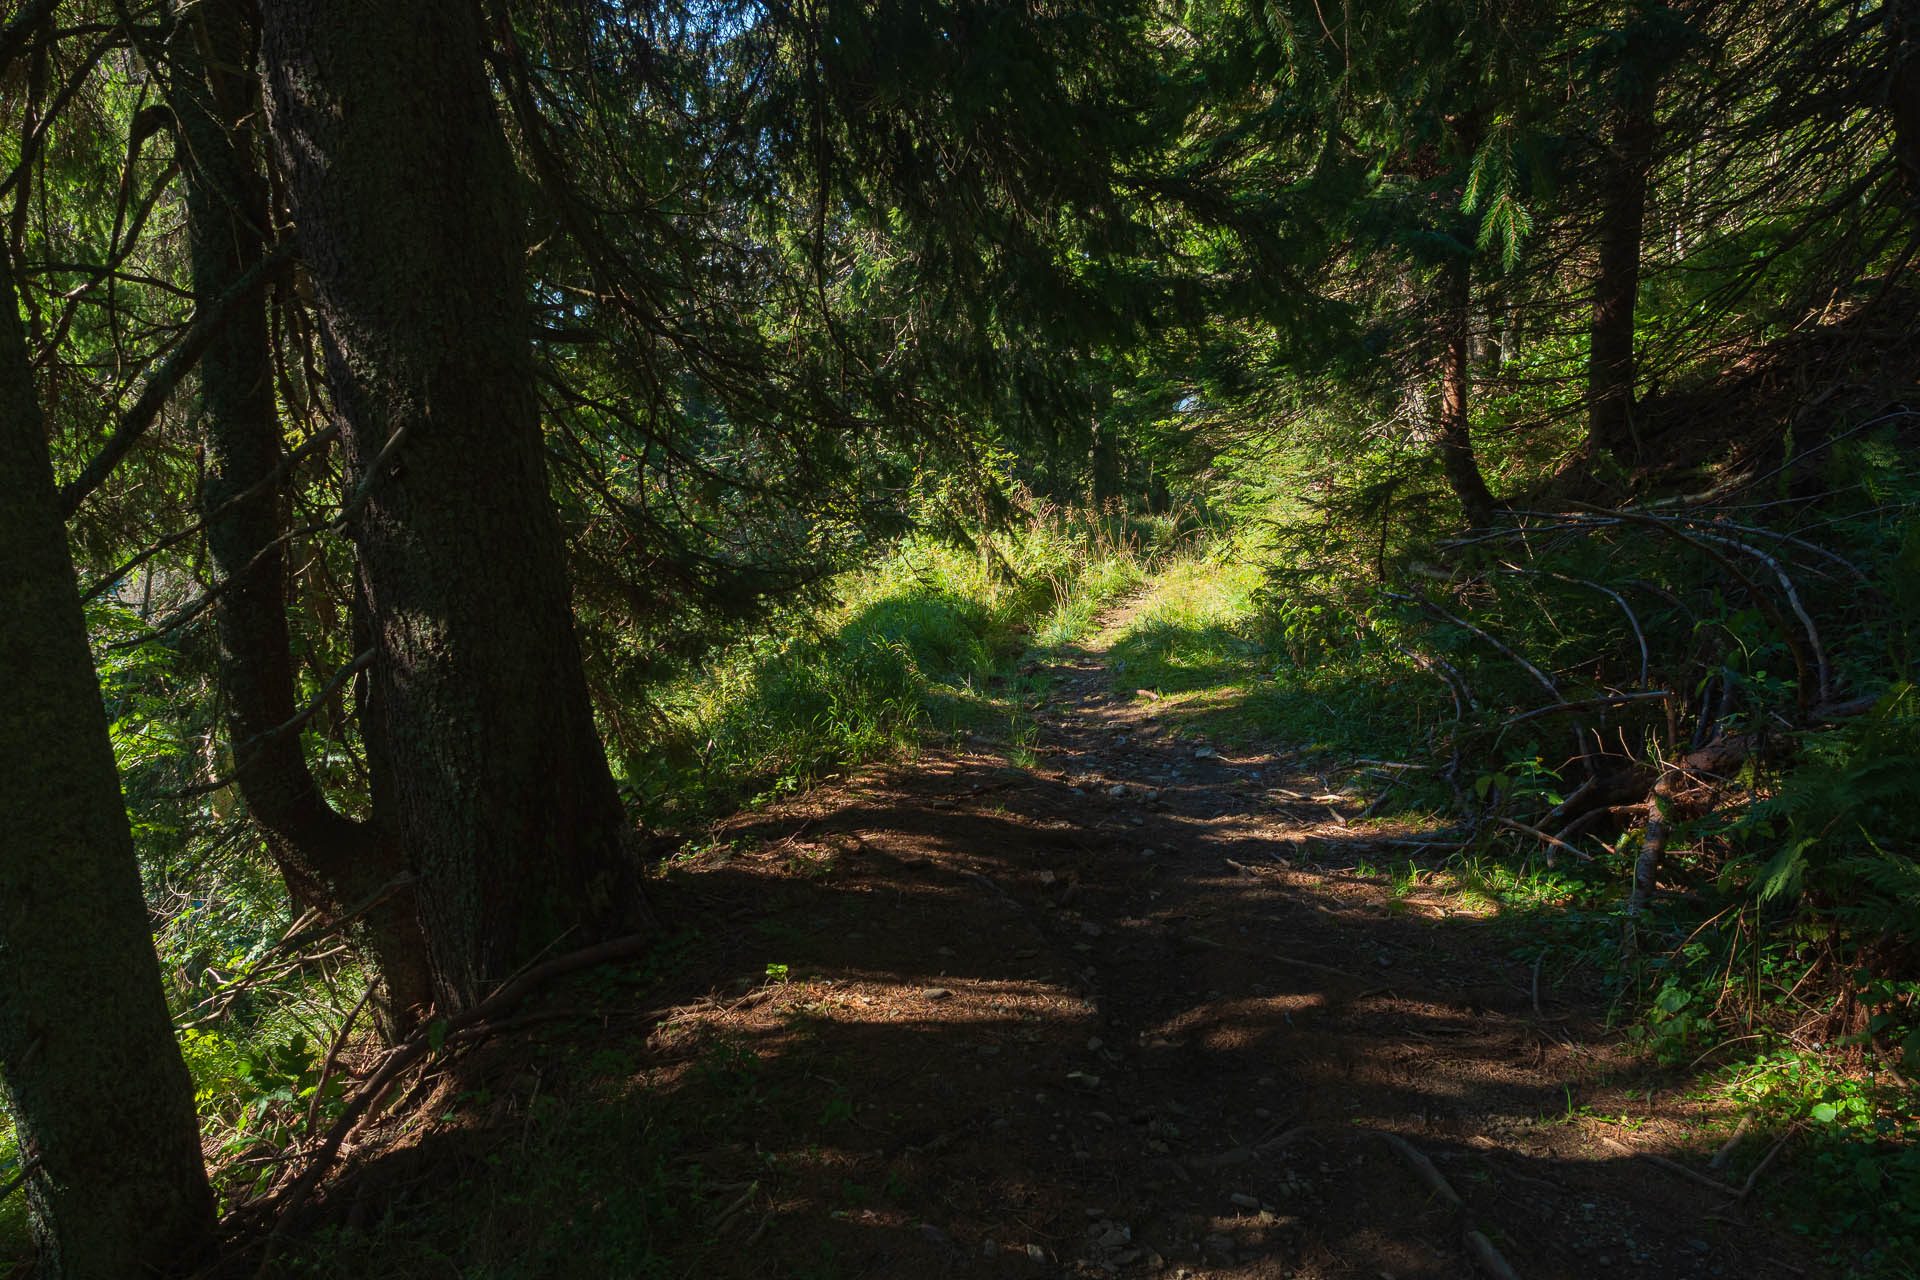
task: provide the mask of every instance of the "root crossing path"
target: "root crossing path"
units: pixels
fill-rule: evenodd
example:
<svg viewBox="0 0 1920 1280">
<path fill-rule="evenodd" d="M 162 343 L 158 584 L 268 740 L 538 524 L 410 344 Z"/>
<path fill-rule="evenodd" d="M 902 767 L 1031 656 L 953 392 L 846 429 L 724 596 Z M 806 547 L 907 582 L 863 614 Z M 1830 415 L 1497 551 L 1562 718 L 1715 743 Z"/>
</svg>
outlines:
<svg viewBox="0 0 1920 1280">
<path fill-rule="evenodd" d="M 1819 1274 L 1818 1263 L 1769 1226 L 1743 1175 L 1763 1150 L 1709 1167 L 1735 1118 L 1653 1071 L 1601 1025 L 1600 975 L 1529 943 L 1495 906 L 1403 864 L 1420 833 L 1368 824 L 1322 773 L 1283 750 L 1229 750 L 1172 730 L 1156 696 L 1115 687 L 1103 647 L 1115 620 L 1083 647 L 1040 656 L 1026 674 L 1046 678 L 1031 753 L 931 752 L 729 820 L 705 853 L 681 859 L 660 887 L 663 916 L 707 922 L 670 984 L 676 1007 L 599 1023 L 608 1042 L 633 1046 L 635 1088 L 679 1143 L 657 1162 L 680 1187 L 695 1168 L 704 1188 L 658 1274 L 819 1277 L 1529 1277 L 1756 1277 Z M 510 1097 L 527 1079 L 511 1057 L 498 1069 L 497 1128 L 527 1149 Z M 543 1060 L 533 1091 L 568 1087 Z M 582 1142 L 620 1121 L 587 1114 Z M 599 1274 L 586 1249 L 571 1274 Z"/>
</svg>

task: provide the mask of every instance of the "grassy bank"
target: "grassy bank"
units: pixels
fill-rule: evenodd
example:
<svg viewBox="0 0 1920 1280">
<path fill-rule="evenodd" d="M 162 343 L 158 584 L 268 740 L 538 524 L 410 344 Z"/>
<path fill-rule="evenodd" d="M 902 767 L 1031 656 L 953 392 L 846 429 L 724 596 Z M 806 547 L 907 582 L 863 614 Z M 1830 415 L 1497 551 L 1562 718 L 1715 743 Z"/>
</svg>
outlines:
<svg viewBox="0 0 1920 1280">
<path fill-rule="evenodd" d="M 1064 643 L 1085 630 L 1103 605 L 1136 586 L 1182 542 L 1176 522 L 1052 513 L 1008 530 L 980 535 L 969 544 L 911 538 L 874 565 L 840 579 L 830 608 L 791 615 L 766 633 L 723 653 L 658 693 L 652 708 L 655 730 L 643 748 L 621 761 L 628 801 L 647 822 L 672 826 L 805 787 L 845 766 L 912 752 L 927 735 L 987 735 L 1017 751 L 1025 734 L 1017 660 L 1031 645 Z"/>
</svg>

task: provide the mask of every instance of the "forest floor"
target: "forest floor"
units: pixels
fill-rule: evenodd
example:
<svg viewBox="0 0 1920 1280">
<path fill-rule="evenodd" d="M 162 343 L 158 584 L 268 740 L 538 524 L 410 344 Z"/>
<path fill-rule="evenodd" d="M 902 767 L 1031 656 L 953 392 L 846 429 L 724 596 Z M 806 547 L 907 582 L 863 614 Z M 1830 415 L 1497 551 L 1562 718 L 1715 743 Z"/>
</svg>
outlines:
<svg viewBox="0 0 1920 1280">
<path fill-rule="evenodd" d="M 669 865 L 655 900 L 672 942 L 644 969 L 602 972 L 549 994 L 519 1031 L 454 1060 L 363 1136 L 283 1258 L 289 1273 L 749 1277 L 1041 1276 L 1300 1277 L 1756 1277 L 1823 1273 L 1811 1249 L 1770 1227 L 1751 1190 L 1770 1181 L 1765 1140 L 1710 1168 L 1737 1117 L 1610 1028 L 1599 974 L 1539 964 L 1497 902 L 1430 868 L 1374 875 L 1372 865 L 1419 854 L 1420 830 L 1369 818 L 1310 761 L 1279 747 L 1213 746 L 1194 729 L 1230 690 L 1182 700 L 1116 685 L 1108 651 L 1136 605 L 1123 602 L 1080 645 L 1028 656 L 1032 754 L 938 750 L 733 817 Z"/>
</svg>

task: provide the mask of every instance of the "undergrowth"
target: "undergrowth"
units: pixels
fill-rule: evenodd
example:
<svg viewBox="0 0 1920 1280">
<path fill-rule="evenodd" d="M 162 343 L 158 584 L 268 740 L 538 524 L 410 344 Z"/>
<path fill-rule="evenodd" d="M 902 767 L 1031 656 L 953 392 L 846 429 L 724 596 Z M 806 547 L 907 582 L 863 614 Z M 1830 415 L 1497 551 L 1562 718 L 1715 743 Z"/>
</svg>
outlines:
<svg viewBox="0 0 1920 1280">
<path fill-rule="evenodd" d="M 799 790 L 844 766 L 911 752 L 928 732 L 949 736 L 974 733 L 1018 750 L 1028 731 L 1023 713 L 1030 691 L 1014 677 L 1014 661 L 1033 644 L 1061 645 L 1085 629 L 1102 605 L 1137 584 L 1178 542 L 1179 526 L 1171 519 L 1118 520 L 1046 509 L 1013 528 L 974 537 L 971 547 L 925 537 L 909 539 L 872 567 L 842 578 L 833 608 L 798 615 L 687 673 L 653 698 L 655 731 L 621 762 L 628 801 L 647 821 L 679 824 L 767 797 Z"/>
<path fill-rule="evenodd" d="M 1913 690 L 1920 628 L 1920 475 L 1900 437 L 1911 415 L 1895 411 L 1845 426 L 1771 471 L 1707 478 L 1708 494 L 1597 508 L 1544 496 L 1515 498 L 1491 528 L 1462 535 L 1448 506 L 1386 485 L 1303 502 L 1318 473 L 1298 458 L 1276 465 L 1237 523 L 1265 534 L 1240 540 L 1233 556 L 1175 566 L 1151 590 L 1113 645 L 1115 682 L 1160 693 L 1164 720 L 1222 740 L 1262 738 L 1335 764 L 1374 817 L 1422 820 L 1460 893 L 1481 897 L 1521 944 L 1516 957 L 1587 976 L 1658 1069 L 1700 1080 L 1716 1105 L 1746 1117 L 1755 1135 L 1729 1161 L 1735 1184 L 1753 1173 L 1772 1210 L 1841 1267 L 1867 1275 L 1913 1275 L 1920 1242 L 1920 864 L 1920 705 Z M 1767 1174 L 1761 1164 L 1778 1143 L 1790 1153 Z"/>
<path fill-rule="evenodd" d="M 1434 699 L 1407 664 L 1388 651 L 1351 649 L 1337 662 L 1300 662 L 1292 619 L 1305 607 L 1276 594 L 1270 586 L 1265 551 L 1260 545 L 1222 540 L 1205 555 L 1176 562 L 1159 575 L 1109 645 L 1110 666 L 1117 688 L 1151 690 L 1164 721 L 1171 727 L 1232 745 L 1248 741 L 1278 742 L 1308 754 L 1347 757 L 1405 747 L 1408 712 L 1430 719 Z"/>
</svg>

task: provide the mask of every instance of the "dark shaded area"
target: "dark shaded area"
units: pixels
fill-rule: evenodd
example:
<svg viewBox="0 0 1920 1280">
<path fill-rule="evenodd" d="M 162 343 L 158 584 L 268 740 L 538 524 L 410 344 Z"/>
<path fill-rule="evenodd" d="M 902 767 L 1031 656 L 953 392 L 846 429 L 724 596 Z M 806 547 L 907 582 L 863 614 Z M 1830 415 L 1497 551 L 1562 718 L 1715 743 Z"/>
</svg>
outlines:
<svg viewBox="0 0 1920 1280">
<path fill-rule="evenodd" d="M 1304 784 L 1294 760 L 1242 753 L 1197 758 L 1185 743 L 1182 784 L 1151 788 L 1107 756 L 1115 726 L 1071 695 L 1042 750 L 1075 770 L 1011 770 L 994 757 L 930 758 L 914 770 L 878 771 L 729 823 L 668 868 L 655 896 L 669 921 L 696 925 L 644 972 L 603 972 L 549 998 L 527 1038 L 504 1039 L 430 1077 L 312 1211 L 300 1230 L 299 1265 L 325 1274 L 416 1275 L 432 1261 L 466 1275 L 906 1276 L 919 1275 L 1459 1276 L 1473 1273 L 1461 1229 L 1477 1226 L 1524 1276 L 1742 1276 L 1815 1270 L 1749 1206 L 1625 1151 L 1686 1152 L 1712 1118 L 1671 1096 L 1679 1082 L 1643 1066 L 1605 1031 L 1595 973 L 1550 971 L 1539 991 L 1497 912 L 1415 885 L 1402 893 L 1359 868 L 1411 831 L 1343 829 L 1322 806 L 1272 813 L 1236 794 L 1250 773 Z M 1430 1157 L 1467 1205 L 1442 1206 L 1378 1131 L 1396 1132 Z"/>
</svg>

